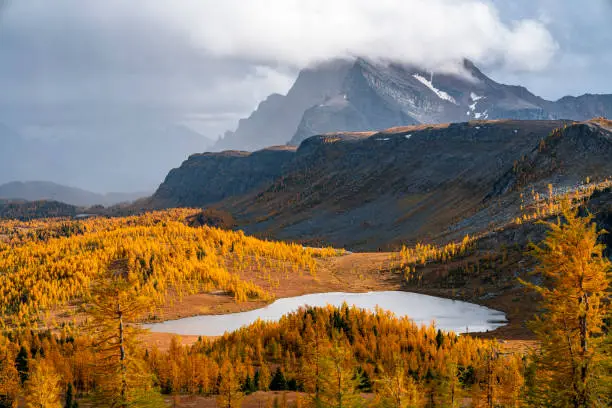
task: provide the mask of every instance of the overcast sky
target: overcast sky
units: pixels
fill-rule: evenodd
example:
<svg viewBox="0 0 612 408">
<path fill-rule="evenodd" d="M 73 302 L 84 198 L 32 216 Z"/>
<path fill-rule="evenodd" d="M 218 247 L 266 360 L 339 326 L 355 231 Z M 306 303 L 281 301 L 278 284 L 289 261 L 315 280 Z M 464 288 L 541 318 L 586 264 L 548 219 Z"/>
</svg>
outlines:
<svg viewBox="0 0 612 408">
<path fill-rule="evenodd" d="M 437 68 L 464 56 L 472 59 L 496 80 L 523 84 L 540 96 L 554 99 L 566 94 L 612 93 L 612 7 L 609 0 L 385 0 L 176 0 L 53 0 L 7 0 L 0 17 L 0 120 L 27 124 L 33 135 L 50 123 L 60 122 L 77 126 L 116 117 L 166 117 L 189 125 L 211 138 L 236 125 L 237 118 L 247 115 L 268 93 L 287 91 L 299 68 L 329 57 L 357 55 L 393 58 Z"/>
<path fill-rule="evenodd" d="M 471 59 L 488 75 L 501 82 L 524 85 L 536 94 L 549 99 L 586 93 L 612 93 L 612 0 L 151 0 L 0 0 L 0 129 L 3 122 L 40 150 L 37 154 L 50 162 L 24 162 L 21 173 L 0 175 L 7 179 L 50 179 L 100 191 L 154 189 L 171 167 L 177 166 L 190 153 L 205 150 L 208 140 L 236 127 L 238 119 L 248 115 L 270 92 L 286 93 L 300 69 L 330 58 L 360 56 L 408 62 L 434 70 L 453 70 L 464 56 Z M 174 125 L 184 125 L 201 134 L 187 133 Z M 166 141 L 181 138 L 182 144 Z"/>
</svg>

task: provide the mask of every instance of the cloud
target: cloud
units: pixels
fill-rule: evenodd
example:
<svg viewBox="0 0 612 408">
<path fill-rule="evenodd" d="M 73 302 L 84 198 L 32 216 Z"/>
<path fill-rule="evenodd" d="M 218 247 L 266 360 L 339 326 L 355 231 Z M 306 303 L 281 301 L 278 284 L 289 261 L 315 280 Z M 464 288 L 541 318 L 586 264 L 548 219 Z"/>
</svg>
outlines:
<svg viewBox="0 0 612 408">
<path fill-rule="evenodd" d="M 527 19 L 506 23 L 502 22 L 494 5 L 488 1 L 470 0 L 308 0 L 270 0 L 248 1 L 237 0 L 211 1 L 181 1 L 181 7 L 164 7 L 158 1 L 148 2 L 148 12 L 161 16 L 177 30 L 186 29 L 193 44 L 221 57 L 236 57 L 290 64 L 300 67 L 331 58 L 342 56 L 364 56 L 405 61 L 432 68 L 446 67 L 465 57 L 480 63 L 494 63 L 519 71 L 541 70 L 547 66 L 557 49 L 557 44 L 542 22 L 535 19 Z"/>
<path fill-rule="evenodd" d="M 115 0 L 95 1 L 66 0 L 56 1 L 30 0 L 14 3 L 14 19 L 34 30 L 48 32 L 59 27 L 93 33 L 102 28 L 107 37 L 120 41 L 123 35 L 153 42 L 161 39 L 160 46 L 168 45 L 168 38 L 180 39 L 183 45 L 220 57 L 291 65 L 301 67 L 326 59 L 347 56 L 363 56 L 392 59 L 432 67 L 448 64 L 466 57 L 480 63 L 498 63 L 516 70 L 537 70 L 545 68 L 557 49 L 557 45 L 543 23 L 535 18 L 518 20 L 508 23 L 502 21 L 494 4 L 485 0 L 264 0 L 253 1 L 233 0 L 183 0 L 177 3 L 164 0 Z M 116 62 L 141 63 L 147 61 L 167 65 L 155 55 L 137 54 L 115 54 Z"/>
<path fill-rule="evenodd" d="M 113 116 L 123 105 L 130 110 L 181 111 L 210 110 L 211 104 L 246 113 L 270 92 L 285 92 L 298 69 L 322 60 L 344 56 L 363 56 L 411 62 L 431 69 L 455 69 L 457 62 L 466 56 L 481 65 L 499 67 L 514 72 L 544 69 L 554 55 L 557 45 L 543 24 L 533 17 L 506 22 L 501 20 L 496 6 L 484 0 L 257 0 L 183 0 L 178 3 L 164 0 L 113 0 L 95 1 L 69 0 L 28 0 L 9 2 L 0 25 L 0 74 L 0 106 L 6 110 L 21 106 L 26 110 L 42 106 L 61 111 L 63 118 L 90 105 L 98 112 L 110 109 Z"/>
<path fill-rule="evenodd" d="M 501 67 L 487 72 L 498 81 L 523 85 L 538 95 L 553 99 L 568 95 L 581 95 L 585 93 L 612 93 L 612 80 L 609 73 L 612 69 L 612 25 L 612 0 L 581 0 L 579 6 L 574 1 L 544 0 L 493 0 L 503 19 L 509 24 L 516 19 L 528 20 L 537 19 L 543 22 L 548 30 L 559 44 L 558 50 L 548 67 L 542 71 L 525 73 L 515 72 Z"/>
</svg>

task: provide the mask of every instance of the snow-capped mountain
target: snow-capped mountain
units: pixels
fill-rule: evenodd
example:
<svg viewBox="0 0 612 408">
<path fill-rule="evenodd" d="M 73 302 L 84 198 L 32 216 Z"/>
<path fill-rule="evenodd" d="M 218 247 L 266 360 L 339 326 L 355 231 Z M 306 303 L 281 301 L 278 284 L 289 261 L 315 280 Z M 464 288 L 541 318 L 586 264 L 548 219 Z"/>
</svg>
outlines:
<svg viewBox="0 0 612 408">
<path fill-rule="evenodd" d="M 219 141 L 215 150 L 230 149 L 254 150 L 268 146 L 288 143 L 295 146 L 309 136 L 336 131 L 358 131 L 377 130 L 397 126 L 417 124 L 458 122 L 489 119 L 567 119 L 584 120 L 598 116 L 612 117 L 612 95 L 585 95 L 578 97 L 565 97 L 553 102 L 536 96 L 523 87 L 500 84 L 486 76 L 470 61 L 464 60 L 462 74 L 448 74 L 428 72 L 412 65 L 379 63 L 360 58 L 353 61 L 335 61 L 301 72 L 287 96 L 273 95 L 263 102 L 249 118 L 241 120 L 237 130 Z"/>
</svg>

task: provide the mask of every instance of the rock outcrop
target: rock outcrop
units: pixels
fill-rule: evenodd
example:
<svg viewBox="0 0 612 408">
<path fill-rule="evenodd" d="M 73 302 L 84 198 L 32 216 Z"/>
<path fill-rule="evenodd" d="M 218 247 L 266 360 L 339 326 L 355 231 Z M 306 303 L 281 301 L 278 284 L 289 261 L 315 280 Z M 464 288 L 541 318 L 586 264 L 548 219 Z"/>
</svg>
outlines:
<svg viewBox="0 0 612 408">
<path fill-rule="evenodd" d="M 164 181 L 148 202 L 138 204 L 155 208 L 180 206 L 193 207 L 198 207 L 217 202 L 229 197 L 241 195 L 273 181 L 282 174 L 287 164 L 292 161 L 295 154 L 295 148 L 284 146 L 267 148 L 253 153 L 242 151 L 227 151 L 219 153 L 211 153 L 195 154 L 191 156 L 178 168 L 171 170 Z"/>
</svg>

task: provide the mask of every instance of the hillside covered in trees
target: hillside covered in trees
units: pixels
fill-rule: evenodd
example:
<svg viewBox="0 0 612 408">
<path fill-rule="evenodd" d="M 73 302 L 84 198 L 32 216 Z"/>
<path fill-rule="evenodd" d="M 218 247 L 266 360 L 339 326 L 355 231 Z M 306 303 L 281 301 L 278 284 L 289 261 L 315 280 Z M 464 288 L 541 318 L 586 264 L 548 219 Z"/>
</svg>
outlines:
<svg viewBox="0 0 612 408">
<path fill-rule="evenodd" d="M 291 244 L 263 241 L 234 232 L 203 226 L 191 226 L 198 210 L 172 210 L 122 218 L 93 218 L 85 220 L 50 219 L 26 222 L 5 220 L 1 225 L 0 266 L 3 329 L 0 343 L 0 407 L 20 405 L 53 407 L 77 402 L 85 406 L 182 406 L 186 398 L 223 407 L 258 406 L 253 404 L 324 407 L 567 407 L 607 407 L 610 384 L 609 278 L 610 262 L 602 253 L 601 235 L 590 217 L 580 217 L 567 199 L 538 212 L 534 219 L 556 215 L 543 242 L 530 253 L 536 261 L 538 278 L 521 281 L 526 290 L 536 290 L 543 307 L 530 325 L 542 344 L 530 352 L 509 348 L 495 340 L 439 331 L 435 326 L 419 327 L 406 317 L 398 318 L 383 310 L 367 311 L 349 307 L 302 308 L 276 322 L 258 322 L 218 338 L 202 338 L 185 346 L 177 336 L 163 349 L 150 342 L 138 323 L 150 318 L 159 306 L 192 293 L 219 290 L 232 294 L 234 301 L 269 300 L 281 276 L 290 281 L 303 273 L 318 274 L 322 259 L 349 256 L 333 249 L 313 249 Z M 426 263 L 446 263 L 469 256 L 478 240 L 468 236 L 463 241 L 440 247 L 425 244 L 405 248 L 388 258 L 408 285 L 421 274 Z M 73 318 L 58 321 L 47 312 L 59 310 Z"/>
<path fill-rule="evenodd" d="M 0 219 L 17 219 L 25 221 L 35 219 L 54 217 L 74 217 L 78 211 L 77 207 L 67 204 L 55 201 L 31 201 L 9 200 L 4 200 L 0 199 Z"/>
<path fill-rule="evenodd" d="M 26 222 L 14 221 L 0 222 L 0 291 L 0 315 L 19 323 L 38 321 L 43 311 L 84 301 L 90 294 L 90 287 L 113 259 L 120 259 L 129 270 L 134 292 L 150 297 L 158 305 L 168 301 L 170 295 L 178 298 L 187 294 L 220 290 L 229 294 L 237 301 L 253 299 L 269 300 L 272 296 L 268 291 L 279 284 L 279 280 L 303 274 L 316 275 L 316 258 L 334 256 L 343 252 L 330 249 L 312 249 L 293 244 L 265 241 L 246 236 L 241 232 L 226 231 L 205 226 L 200 228 L 187 226 L 188 219 L 197 214 L 198 210 L 172 210 L 122 218 L 94 218 L 82 220 L 50 219 Z"/>
</svg>

